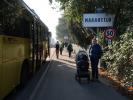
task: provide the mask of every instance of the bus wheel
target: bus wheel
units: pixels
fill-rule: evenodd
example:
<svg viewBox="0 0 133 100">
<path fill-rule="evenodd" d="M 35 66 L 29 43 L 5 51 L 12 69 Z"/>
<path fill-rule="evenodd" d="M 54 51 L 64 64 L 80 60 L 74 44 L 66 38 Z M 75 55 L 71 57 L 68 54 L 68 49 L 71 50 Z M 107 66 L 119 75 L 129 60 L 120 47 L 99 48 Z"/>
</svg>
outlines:
<svg viewBox="0 0 133 100">
<path fill-rule="evenodd" d="M 30 75 L 30 67 L 29 69 L 30 65 L 28 58 L 27 60 L 26 58 L 23 62 L 21 70 L 21 72 L 20 76 L 21 74 L 20 79 L 20 86 L 23 87 L 24 87 L 24 85 L 28 82 Z"/>
</svg>

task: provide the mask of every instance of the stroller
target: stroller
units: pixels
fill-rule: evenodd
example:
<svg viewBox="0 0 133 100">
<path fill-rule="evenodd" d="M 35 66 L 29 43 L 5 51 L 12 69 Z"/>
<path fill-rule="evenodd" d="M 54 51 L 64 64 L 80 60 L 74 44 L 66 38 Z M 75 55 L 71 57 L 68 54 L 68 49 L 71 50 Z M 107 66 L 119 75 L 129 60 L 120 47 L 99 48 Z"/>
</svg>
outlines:
<svg viewBox="0 0 133 100">
<path fill-rule="evenodd" d="M 83 51 L 79 51 L 76 56 L 76 62 L 77 70 L 75 75 L 75 79 L 80 82 L 81 80 L 81 78 L 87 78 L 89 83 L 90 79 L 90 73 L 88 69 L 89 69 L 89 61 L 88 56 L 86 52 L 87 51 L 81 50 Z"/>
</svg>

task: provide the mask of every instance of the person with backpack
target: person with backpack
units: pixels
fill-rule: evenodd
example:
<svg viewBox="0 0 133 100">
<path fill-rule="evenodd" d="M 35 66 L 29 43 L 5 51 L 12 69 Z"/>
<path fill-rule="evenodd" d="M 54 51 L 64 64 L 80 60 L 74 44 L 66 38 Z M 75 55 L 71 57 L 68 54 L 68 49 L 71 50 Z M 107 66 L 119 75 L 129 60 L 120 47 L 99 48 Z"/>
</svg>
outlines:
<svg viewBox="0 0 133 100">
<path fill-rule="evenodd" d="M 71 57 L 71 54 L 73 50 L 73 47 L 71 43 L 69 43 L 67 47 L 68 53 L 69 53 L 69 57 Z"/>
<path fill-rule="evenodd" d="M 59 42 L 58 40 L 55 46 L 56 50 L 56 56 L 58 60 L 59 57 L 59 51 L 60 47 Z"/>
</svg>

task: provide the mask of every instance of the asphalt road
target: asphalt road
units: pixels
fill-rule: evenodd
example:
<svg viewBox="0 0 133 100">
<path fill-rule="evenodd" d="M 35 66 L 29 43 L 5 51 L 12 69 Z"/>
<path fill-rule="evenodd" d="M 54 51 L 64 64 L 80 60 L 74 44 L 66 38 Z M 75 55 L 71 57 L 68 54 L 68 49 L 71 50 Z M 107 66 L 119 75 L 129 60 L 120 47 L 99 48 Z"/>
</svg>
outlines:
<svg viewBox="0 0 133 100">
<path fill-rule="evenodd" d="M 106 81 L 102 82 L 89 82 L 89 85 L 86 79 L 82 79 L 82 82 L 80 83 L 75 80 L 75 75 L 76 69 L 73 55 L 72 58 L 68 58 L 68 57 L 67 53 L 62 56 L 59 57 L 59 59 L 58 61 L 55 57 L 47 67 L 49 69 L 46 71 L 45 67 L 42 67 L 42 68 L 34 78 L 29 82 L 25 88 L 20 91 L 19 91 L 12 96 L 10 96 L 5 100 L 128 100 L 128 99 L 117 92 L 114 88 L 110 87 L 106 84 Z"/>
<path fill-rule="evenodd" d="M 31 95 L 32 100 L 129 100 L 127 99 L 115 91 L 113 88 L 109 87 L 101 82 L 90 82 L 89 85 L 85 79 L 83 79 L 81 83 L 78 83 L 75 79 L 74 77 L 75 73 L 76 70 L 74 66 L 57 61 L 52 61 L 50 68 L 48 72 L 45 77 L 41 80 L 41 84 L 40 85 L 34 94 L 35 95 Z"/>
</svg>

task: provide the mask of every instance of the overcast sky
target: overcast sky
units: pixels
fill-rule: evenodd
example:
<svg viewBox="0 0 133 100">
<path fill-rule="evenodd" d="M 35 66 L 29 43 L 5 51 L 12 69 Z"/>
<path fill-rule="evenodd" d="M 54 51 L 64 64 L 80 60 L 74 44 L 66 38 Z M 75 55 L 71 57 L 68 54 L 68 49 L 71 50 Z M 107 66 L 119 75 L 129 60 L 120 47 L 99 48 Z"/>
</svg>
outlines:
<svg viewBox="0 0 133 100">
<path fill-rule="evenodd" d="M 52 7 L 49 3 L 49 0 L 23 0 L 31 9 L 35 9 L 34 10 L 38 15 L 43 22 L 47 25 L 49 29 L 52 33 L 52 36 L 55 40 L 56 34 L 55 36 L 56 31 L 56 27 L 58 24 L 58 18 L 61 17 L 61 12 L 57 11 L 57 9 L 52 9 Z"/>
</svg>

